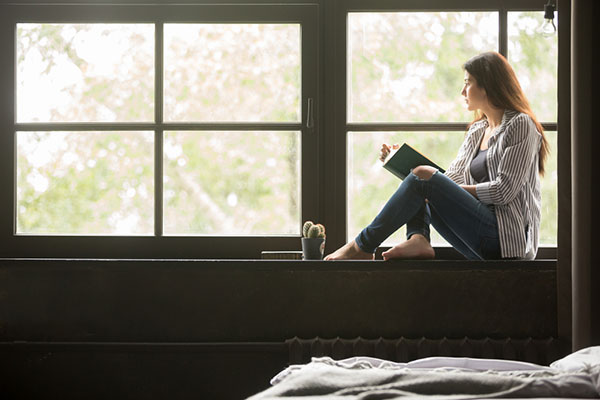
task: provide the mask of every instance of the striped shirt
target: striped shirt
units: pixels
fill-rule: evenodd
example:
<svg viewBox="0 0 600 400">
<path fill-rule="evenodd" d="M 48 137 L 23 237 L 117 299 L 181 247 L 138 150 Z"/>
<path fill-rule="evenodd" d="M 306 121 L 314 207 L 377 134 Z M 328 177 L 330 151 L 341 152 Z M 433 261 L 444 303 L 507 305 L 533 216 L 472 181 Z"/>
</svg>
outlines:
<svg viewBox="0 0 600 400">
<path fill-rule="evenodd" d="M 538 161 L 541 142 L 541 136 L 529 115 L 506 109 L 501 123 L 489 139 L 487 157 L 489 182 L 477 183 L 471 175 L 469 165 L 477 154 L 488 123 L 485 119 L 472 124 L 455 160 L 451 164 L 445 174 L 457 184 L 476 185 L 477 198 L 484 204 L 493 204 L 497 219 L 502 258 L 514 257 L 531 259 L 535 258 L 538 246 L 541 209 L 540 177 L 538 171 Z"/>
</svg>

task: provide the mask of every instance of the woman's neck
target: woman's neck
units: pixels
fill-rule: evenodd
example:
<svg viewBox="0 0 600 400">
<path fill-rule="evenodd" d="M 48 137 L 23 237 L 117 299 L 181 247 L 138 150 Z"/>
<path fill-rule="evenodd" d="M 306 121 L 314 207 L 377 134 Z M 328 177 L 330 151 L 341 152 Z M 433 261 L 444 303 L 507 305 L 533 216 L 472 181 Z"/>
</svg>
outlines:
<svg viewBox="0 0 600 400">
<path fill-rule="evenodd" d="M 484 113 L 488 122 L 488 126 L 493 130 L 501 124 L 504 113 L 504 110 L 499 108 L 490 108 L 484 111 Z"/>
</svg>

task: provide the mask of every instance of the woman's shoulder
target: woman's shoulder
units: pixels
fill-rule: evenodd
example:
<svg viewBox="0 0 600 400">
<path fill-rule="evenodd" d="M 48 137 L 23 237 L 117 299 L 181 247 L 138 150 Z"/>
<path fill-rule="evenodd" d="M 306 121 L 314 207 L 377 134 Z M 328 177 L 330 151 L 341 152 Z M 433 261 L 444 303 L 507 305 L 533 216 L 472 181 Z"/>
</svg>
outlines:
<svg viewBox="0 0 600 400">
<path fill-rule="evenodd" d="M 539 135 L 533 118 L 529 115 L 525 113 L 512 110 L 506 110 L 504 115 L 504 119 L 503 124 L 505 126 L 505 130 L 509 132 L 513 135 L 522 136 L 530 135 L 532 134 Z"/>
<path fill-rule="evenodd" d="M 504 117 L 503 115 L 504 124 L 508 126 L 513 125 L 526 124 L 535 128 L 535 123 L 533 119 L 530 115 L 526 113 L 513 110 L 505 110 Z"/>
</svg>

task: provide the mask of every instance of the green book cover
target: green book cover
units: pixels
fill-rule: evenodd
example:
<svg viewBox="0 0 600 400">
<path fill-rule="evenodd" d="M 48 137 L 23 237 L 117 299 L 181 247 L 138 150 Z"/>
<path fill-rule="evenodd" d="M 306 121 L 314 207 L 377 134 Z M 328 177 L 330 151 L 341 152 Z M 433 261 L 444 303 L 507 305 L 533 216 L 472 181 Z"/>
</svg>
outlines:
<svg viewBox="0 0 600 400">
<path fill-rule="evenodd" d="M 412 169 L 420 165 L 428 165 L 438 169 L 442 174 L 446 171 L 440 167 L 428 158 L 409 145 L 405 143 L 397 150 L 392 150 L 384 162 L 383 167 L 401 179 L 404 180 L 411 170 Z"/>
</svg>

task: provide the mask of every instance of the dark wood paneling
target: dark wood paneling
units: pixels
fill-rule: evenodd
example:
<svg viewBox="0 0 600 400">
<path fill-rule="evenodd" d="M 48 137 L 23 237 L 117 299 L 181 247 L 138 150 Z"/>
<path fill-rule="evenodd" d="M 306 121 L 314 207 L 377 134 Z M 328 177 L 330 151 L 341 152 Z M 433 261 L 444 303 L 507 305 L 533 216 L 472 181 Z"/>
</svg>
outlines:
<svg viewBox="0 0 600 400">
<path fill-rule="evenodd" d="M 441 261 L 415 262 L 345 262 L 205 260 L 193 261 L 161 260 L 6 260 L 0 260 L 0 341 L 134 341 L 138 342 L 259 341 L 282 341 L 291 337 L 357 337 L 421 337 L 484 337 L 539 337 L 556 336 L 556 273 L 554 261 L 498 262 Z"/>
</svg>

